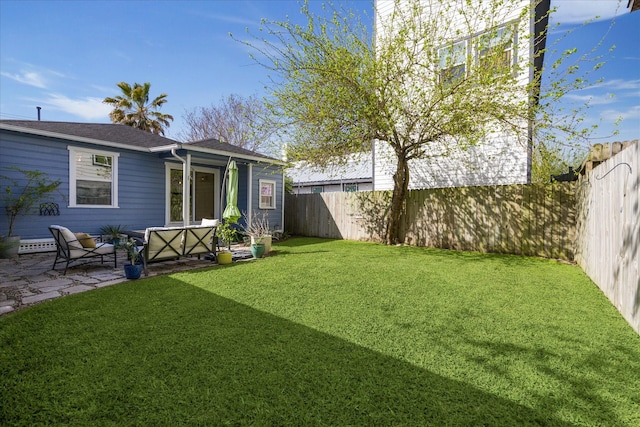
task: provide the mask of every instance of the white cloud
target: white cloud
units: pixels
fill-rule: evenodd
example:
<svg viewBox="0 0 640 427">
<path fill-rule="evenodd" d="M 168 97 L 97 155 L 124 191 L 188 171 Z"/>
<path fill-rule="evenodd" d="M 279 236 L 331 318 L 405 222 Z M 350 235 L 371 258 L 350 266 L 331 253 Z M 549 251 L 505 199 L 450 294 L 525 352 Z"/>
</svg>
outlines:
<svg viewBox="0 0 640 427">
<path fill-rule="evenodd" d="M 565 24 L 573 24 L 582 23 L 589 21 L 598 17 L 598 20 L 609 19 L 628 12 L 626 6 L 628 0 L 551 0 L 551 8 L 557 7 L 557 11 L 552 16 L 551 20 L 556 23 Z"/>
<path fill-rule="evenodd" d="M 25 84 L 39 88 L 46 89 L 46 81 L 45 77 L 41 74 L 37 72 L 24 72 L 17 74 L 13 74 L 6 72 L 0 72 L 2 76 L 9 78 L 23 84 Z"/>
<path fill-rule="evenodd" d="M 600 113 L 600 116 L 603 121 L 614 122 L 620 118 L 624 121 L 625 120 L 633 119 L 637 123 L 640 119 L 640 105 L 634 105 L 623 111 L 612 109 L 605 110 Z"/>
<path fill-rule="evenodd" d="M 614 95 L 610 94 L 596 95 L 583 95 L 567 94 L 566 98 L 583 103 L 587 103 L 590 105 L 602 105 L 614 103 L 616 99 Z"/>
<path fill-rule="evenodd" d="M 640 89 L 640 79 L 633 80 L 614 79 L 608 80 L 590 86 L 585 89 L 608 88 L 614 90 L 629 90 Z"/>
<path fill-rule="evenodd" d="M 102 103 L 102 98 L 88 97 L 76 99 L 72 99 L 60 94 L 49 94 L 47 98 L 40 101 L 44 106 L 66 112 L 73 115 L 81 117 L 87 120 L 103 119 L 107 118 L 111 110 L 111 107 Z"/>
</svg>

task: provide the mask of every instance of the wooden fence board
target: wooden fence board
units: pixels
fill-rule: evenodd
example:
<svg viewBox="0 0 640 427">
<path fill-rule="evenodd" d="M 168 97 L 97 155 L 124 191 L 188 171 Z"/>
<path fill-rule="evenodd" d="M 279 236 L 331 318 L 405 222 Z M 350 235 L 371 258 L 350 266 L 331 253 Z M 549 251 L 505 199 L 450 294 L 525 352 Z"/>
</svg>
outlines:
<svg viewBox="0 0 640 427">
<path fill-rule="evenodd" d="M 574 255 L 576 216 L 576 183 L 557 183 L 552 185 L 521 185 L 411 190 L 406 201 L 406 211 L 401 223 L 401 231 L 407 244 L 451 249 L 472 250 L 539 256 L 572 260 Z M 384 234 L 384 220 L 388 211 L 390 192 L 365 192 L 347 193 L 337 192 L 315 194 L 287 195 L 285 199 L 285 225 L 288 232 L 299 235 L 358 240 L 380 240 Z"/>
</svg>

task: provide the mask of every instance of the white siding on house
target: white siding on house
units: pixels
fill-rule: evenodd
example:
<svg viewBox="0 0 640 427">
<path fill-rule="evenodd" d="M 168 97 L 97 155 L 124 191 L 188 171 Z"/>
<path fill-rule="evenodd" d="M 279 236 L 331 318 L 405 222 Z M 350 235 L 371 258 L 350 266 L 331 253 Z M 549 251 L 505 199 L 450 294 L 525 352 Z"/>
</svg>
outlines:
<svg viewBox="0 0 640 427">
<path fill-rule="evenodd" d="M 530 178 L 530 152 L 527 133 L 528 124 L 524 121 L 521 126 L 524 131 L 519 140 L 514 134 L 503 134 L 495 135 L 479 144 L 468 149 L 444 152 L 443 145 L 435 145 L 428 148 L 429 157 L 410 161 L 410 189 L 424 188 L 527 183 Z M 523 88 L 528 84 L 533 75 L 531 63 L 533 50 L 530 40 L 530 35 L 533 31 L 533 19 L 526 17 L 521 21 L 517 20 L 524 8 L 532 5 L 531 0 L 515 0 L 507 3 L 500 11 L 490 15 L 492 21 L 486 22 L 479 18 L 473 34 L 465 30 L 461 17 L 454 18 L 450 26 L 443 26 L 443 36 L 451 42 L 462 40 L 466 37 L 479 35 L 483 32 L 508 22 L 517 23 L 516 44 L 517 48 L 512 54 L 523 71 L 516 76 Z M 393 174 L 396 168 L 396 159 L 388 144 L 382 141 L 376 141 L 374 145 L 374 190 L 387 190 L 393 188 Z M 385 24 L 390 18 L 394 9 L 394 0 L 376 0 L 376 36 L 378 40 L 385 35 Z M 434 0 L 422 0 L 430 16 L 435 16 L 442 3 Z M 456 8 L 463 7 L 466 2 L 456 1 Z M 485 5 L 479 0 L 472 0 L 475 5 Z M 521 95 L 525 101 L 527 93 L 522 89 Z"/>
</svg>

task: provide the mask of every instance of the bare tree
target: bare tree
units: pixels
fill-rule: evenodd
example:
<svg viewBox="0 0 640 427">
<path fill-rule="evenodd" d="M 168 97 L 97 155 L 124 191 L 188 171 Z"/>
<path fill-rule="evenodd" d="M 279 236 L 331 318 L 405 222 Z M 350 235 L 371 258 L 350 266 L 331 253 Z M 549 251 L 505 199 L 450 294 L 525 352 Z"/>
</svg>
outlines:
<svg viewBox="0 0 640 427">
<path fill-rule="evenodd" d="M 187 129 L 178 135 L 178 139 L 185 141 L 196 141 L 213 138 L 217 139 L 222 142 L 241 147 L 249 150 L 265 152 L 270 151 L 274 147 L 270 144 L 271 130 L 263 124 L 266 110 L 261 100 L 252 96 L 245 98 L 236 94 L 231 94 L 221 99 L 218 105 L 212 105 L 208 107 L 199 107 L 185 113 L 184 118 Z"/>
</svg>

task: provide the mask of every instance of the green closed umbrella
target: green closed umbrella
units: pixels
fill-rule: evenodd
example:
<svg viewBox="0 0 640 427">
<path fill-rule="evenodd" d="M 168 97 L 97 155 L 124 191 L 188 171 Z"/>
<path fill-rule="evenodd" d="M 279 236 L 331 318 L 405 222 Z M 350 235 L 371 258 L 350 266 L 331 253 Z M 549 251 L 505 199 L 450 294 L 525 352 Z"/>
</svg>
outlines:
<svg viewBox="0 0 640 427">
<path fill-rule="evenodd" d="M 237 205 L 238 187 L 238 170 L 235 161 L 230 161 L 228 169 L 227 192 L 227 204 L 222 216 L 225 221 L 229 223 L 235 223 L 240 219 L 241 215 Z"/>
</svg>

